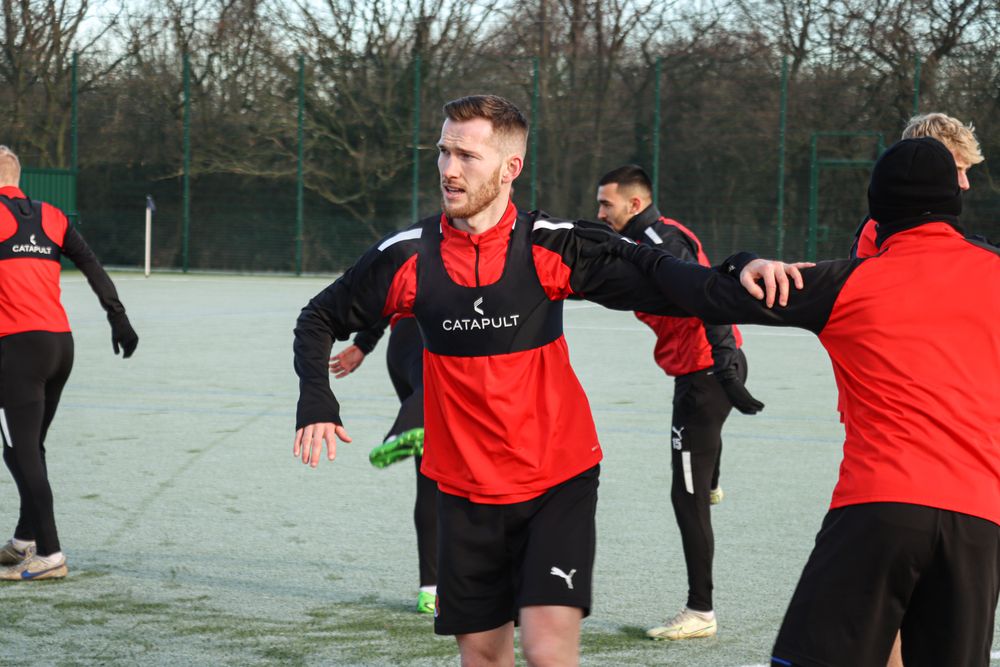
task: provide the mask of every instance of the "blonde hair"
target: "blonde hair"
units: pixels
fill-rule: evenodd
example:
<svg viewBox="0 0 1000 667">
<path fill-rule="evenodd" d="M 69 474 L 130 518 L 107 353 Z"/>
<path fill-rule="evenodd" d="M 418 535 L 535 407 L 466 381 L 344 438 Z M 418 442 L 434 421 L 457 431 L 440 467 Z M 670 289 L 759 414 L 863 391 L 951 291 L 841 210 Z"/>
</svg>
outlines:
<svg viewBox="0 0 1000 667">
<path fill-rule="evenodd" d="M 926 137 L 932 137 L 944 143 L 946 147 L 964 159 L 971 166 L 979 163 L 984 160 L 978 141 L 974 134 L 973 124 L 965 125 L 955 118 L 942 113 L 935 112 L 912 117 L 901 135 L 903 139 Z"/>
<path fill-rule="evenodd" d="M 18 186 L 21 172 L 21 167 L 17 156 L 11 149 L 4 145 L 0 145 L 0 187 L 7 186 Z"/>
</svg>

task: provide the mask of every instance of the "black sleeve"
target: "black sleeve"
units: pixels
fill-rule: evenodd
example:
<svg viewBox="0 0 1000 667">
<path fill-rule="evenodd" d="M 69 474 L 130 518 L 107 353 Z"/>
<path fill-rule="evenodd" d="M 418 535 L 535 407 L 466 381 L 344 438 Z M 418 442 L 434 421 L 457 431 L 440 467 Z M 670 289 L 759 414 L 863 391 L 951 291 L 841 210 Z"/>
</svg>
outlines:
<svg viewBox="0 0 1000 667">
<path fill-rule="evenodd" d="M 743 323 L 800 327 L 819 334 L 825 326 L 838 295 L 852 272 L 864 259 L 826 261 L 802 270 L 804 288 L 799 290 L 792 287 L 787 306 L 783 307 L 776 304 L 771 308 L 753 297 L 743 288 L 738 279 L 740 271 L 754 257 L 746 252 L 728 258 L 719 269 L 711 269 L 679 260 L 662 253 L 651 266 L 655 283 L 667 298 L 692 314 L 714 324 Z"/>
<path fill-rule="evenodd" d="M 704 324 L 706 338 L 711 346 L 713 361 L 713 370 L 718 371 L 728 368 L 736 363 L 737 355 L 737 346 L 731 325 L 712 325 Z M 697 247 L 689 236 L 674 226 L 670 225 L 657 226 L 657 235 L 661 238 L 662 242 L 657 248 L 681 260 L 698 263 Z"/>
<path fill-rule="evenodd" d="M 353 344 L 359 348 L 366 356 L 372 352 L 383 335 L 390 322 L 391 317 L 385 317 L 374 326 L 359 332 L 354 337 Z"/>
<path fill-rule="evenodd" d="M 659 315 L 686 316 L 685 312 L 666 299 L 650 278 L 645 275 L 638 267 L 626 260 L 598 252 L 593 256 L 583 251 L 588 247 L 596 250 L 600 244 L 581 237 L 573 233 L 574 225 L 591 225 L 603 230 L 609 229 L 604 224 L 585 221 L 575 221 L 555 220 L 538 217 L 546 226 L 536 225 L 533 235 L 533 242 L 560 255 L 563 262 L 570 269 L 569 286 L 573 293 L 611 309 L 644 312 Z"/>
<path fill-rule="evenodd" d="M 409 256 L 416 252 L 415 243 L 409 241 L 394 244 L 384 251 L 377 246 L 370 249 L 338 279 L 313 298 L 301 311 L 294 330 L 294 368 L 299 378 L 299 397 L 296 416 L 296 429 L 319 422 L 342 424 L 339 405 L 330 387 L 328 364 L 333 340 L 346 340 L 352 333 L 374 327 L 382 318 L 387 296 L 395 274 Z"/>
<path fill-rule="evenodd" d="M 109 320 L 124 313 L 125 309 L 120 301 L 114 284 L 92 250 L 83 238 L 71 225 L 67 225 L 62 247 L 62 251 L 84 275 L 106 313 Z"/>
</svg>

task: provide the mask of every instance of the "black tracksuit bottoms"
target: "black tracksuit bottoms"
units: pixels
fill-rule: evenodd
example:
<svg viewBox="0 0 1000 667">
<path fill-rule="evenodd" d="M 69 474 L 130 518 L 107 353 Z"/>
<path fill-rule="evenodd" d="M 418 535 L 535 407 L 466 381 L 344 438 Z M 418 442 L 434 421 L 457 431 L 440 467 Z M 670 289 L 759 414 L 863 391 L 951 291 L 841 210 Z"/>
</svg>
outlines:
<svg viewBox="0 0 1000 667">
<path fill-rule="evenodd" d="M 59 333 L 37 331 L 8 335 L 0 339 L 0 426 L 3 440 L 3 458 L 14 479 L 20 498 L 20 513 L 14 536 L 19 539 L 36 541 L 38 555 L 49 555 L 61 550 L 55 524 L 52 493 L 47 474 L 44 442 L 73 363 L 74 347 L 71 332 Z"/>
<path fill-rule="evenodd" d="M 722 387 L 708 369 L 677 377 L 675 381 L 671 435 L 672 467 L 671 499 L 677 523 L 680 530 L 688 577 L 688 608 L 700 611 L 712 610 L 714 539 L 710 513 L 710 491 L 718 486 L 722 446 L 721 429 L 733 406 Z M 747 372 L 746 357 L 739 350 L 737 363 L 740 376 L 745 382 Z"/>
<path fill-rule="evenodd" d="M 394 436 L 411 429 L 423 427 L 424 421 L 423 406 L 423 341 L 415 318 L 402 318 L 393 326 L 389 339 L 386 358 L 390 378 L 401 403 L 397 417 L 387 436 Z M 415 457 L 417 485 L 414 512 L 414 518 L 417 540 L 420 586 L 437 585 L 437 483 L 420 472 L 422 457 Z"/>
</svg>

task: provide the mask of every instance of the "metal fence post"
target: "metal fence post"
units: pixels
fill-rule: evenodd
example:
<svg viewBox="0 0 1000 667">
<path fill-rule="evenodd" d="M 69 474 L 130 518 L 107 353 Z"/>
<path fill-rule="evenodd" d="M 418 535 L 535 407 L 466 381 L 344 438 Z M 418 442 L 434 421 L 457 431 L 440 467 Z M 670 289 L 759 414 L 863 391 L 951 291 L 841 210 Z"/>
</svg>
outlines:
<svg viewBox="0 0 1000 667">
<path fill-rule="evenodd" d="M 538 122 L 539 116 L 540 62 L 538 56 L 532 56 L 532 71 L 533 87 L 531 107 L 530 158 L 531 167 L 530 172 L 530 210 L 537 210 L 537 189 L 538 158 L 537 153 L 539 127 Z"/>
<path fill-rule="evenodd" d="M 72 58 L 71 71 L 71 144 L 70 185 L 71 215 L 78 219 L 77 192 L 77 181 L 79 172 L 78 163 L 78 53 L 74 51 Z"/>
<path fill-rule="evenodd" d="M 303 267 L 304 201 L 304 185 L 303 181 L 304 165 L 304 106 L 305 88 L 304 55 L 298 54 L 298 98 L 297 121 L 297 165 L 296 188 L 296 220 L 295 243 L 295 267 L 296 275 L 301 275 Z"/>
<path fill-rule="evenodd" d="M 819 169 L 817 159 L 817 144 L 818 134 L 814 133 L 811 138 L 810 145 L 810 176 L 807 238 L 806 261 L 815 261 L 818 243 L 818 183 Z"/>
<path fill-rule="evenodd" d="M 185 54 L 183 60 L 183 183 L 182 206 L 182 271 L 186 273 L 189 267 L 189 242 L 190 220 L 190 69 L 189 56 Z"/>
<path fill-rule="evenodd" d="M 658 200 L 660 165 L 660 134 L 661 112 L 661 85 L 662 57 L 656 57 L 654 69 L 654 112 L 652 134 L 652 163 L 653 205 L 658 209 Z"/>
<path fill-rule="evenodd" d="M 786 125 L 787 111 L 788 79 L 788 58 L 784 55 L 782 62 L 779 121 L 779 145 L 777 201 L 777 226 L 776 255 L 778 259 L 782 259 L 784 255 L 784 241 L 785 237 L 784 218 L 784 192 Z"/>
<path fill-rule="evenodd" d="M 412 182 L 410 223 L 419 220 L 419 142 L 420 136 L 421 100 L 421 58 L 418 53 L 414 59 L 413 90 L 412 150 Z"/>
</svg>

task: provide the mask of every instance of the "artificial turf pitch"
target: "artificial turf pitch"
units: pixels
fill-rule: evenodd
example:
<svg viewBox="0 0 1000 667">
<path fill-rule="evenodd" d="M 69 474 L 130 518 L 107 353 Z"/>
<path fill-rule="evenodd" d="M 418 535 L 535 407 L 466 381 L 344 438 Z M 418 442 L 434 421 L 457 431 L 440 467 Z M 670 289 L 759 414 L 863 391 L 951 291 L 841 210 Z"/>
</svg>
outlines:
<svg viewBox="0 0 1000 667">
<path fill-rule="evenodd" d="M 336 461 L 310 470 L 291 456 L 297 381 L 291 366 L 291 333 L 298 311 L 329 280 L 310 278 L 115 274 L 116 283 L 141 341 L 135 356 L 125 361 L 111 353 L 110 330 L 95 298 L 80 275 L 68 272 L 62 283 L 76 343 L 76 363 L 46 443 L 61 541 L 69 560 L 70 576 L 62 581 L 0 585 L 0 664 L 83 665 L 457 665 L 454 639 L 433 636 L 431 618 L 415 614 L 417 572 L 412 513 L 414 470 L 408 461 L 378 471 L 368 464 L 367 451 L 382 440 L 397 403 L 384 368 L 384 341 L 353 376 L 334 382 L 353 444 L 341 444 Z M 583 665 L 682 665 L 690 667 L 765 665 L 788 600 L 821 521 L 837 476 L 842 436 L 830 363 L 813 335 L 792 329 L 743 328 L 750 369 L 748 388 L 767 405 L 759 416 L 732 415 L 725 426 L 721 482 L 727 497 L 712 510 L 716 541 L 715 602 L 721 628 L 717 637 L 676 643 L 647 641 L 643 631 L 679 610 L 686 596 L 685 568 L 669 498 L 669 430 L 672 383 L 652 362 L 653 335 L 629 313 L 614 312 L 583 302 L 568 302 L 565 320 L 571 358 L 590 398 L 605 454 L 601 475 L 594 609 L 582 628 Z M 18 498 L 8 473 L 0 474 L 0 536 L 13 530 Z"/>
</svg>

